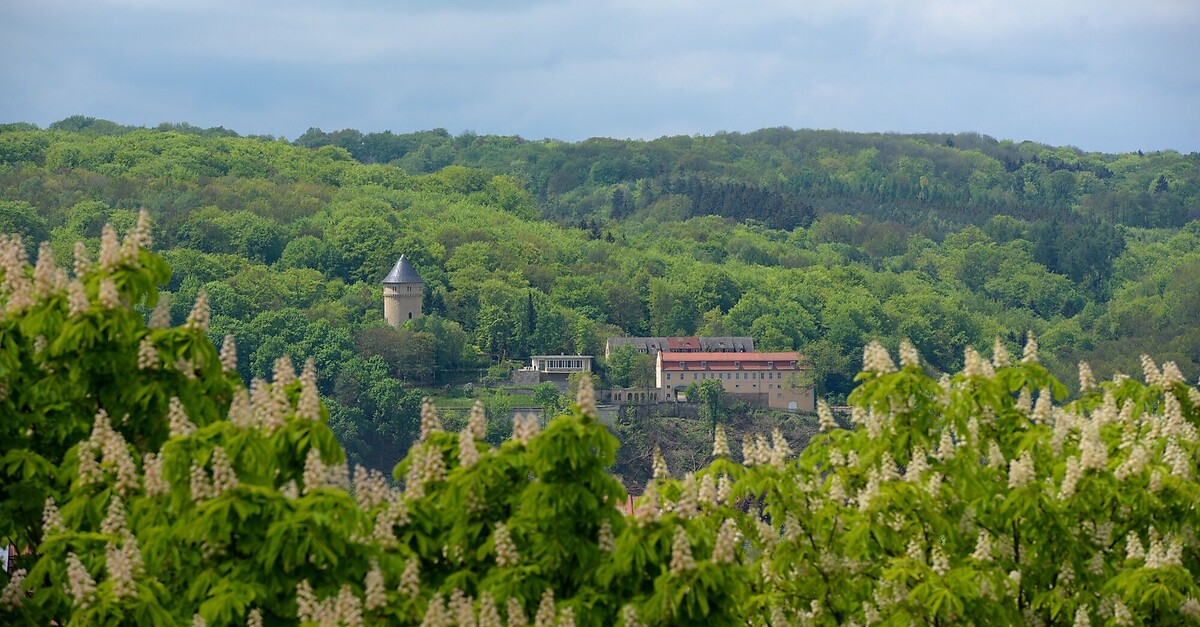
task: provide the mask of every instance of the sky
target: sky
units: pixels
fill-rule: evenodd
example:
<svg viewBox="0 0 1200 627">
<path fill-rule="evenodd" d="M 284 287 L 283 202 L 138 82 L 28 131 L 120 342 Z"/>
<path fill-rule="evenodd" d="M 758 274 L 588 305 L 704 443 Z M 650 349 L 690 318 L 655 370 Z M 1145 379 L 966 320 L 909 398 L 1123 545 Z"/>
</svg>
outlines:
<svg viewBox="0 0 1200 627">
<path fill-rule="evenodd" d="M 976 132 L 1014 141 L 1029 140 L 1111 153 L 1158 150 L 1200 151 L 1200 0 L 622 0 L 436 0 L 3 0 L 0 14 L 0 122 L 32 122 L 42 127 L 76 113 L 138 126 L 174 122 L 294 138 L 309 128 L 407 132 L 431 129 L 577 141 L 590 137 L 640 138 L 786 127 L 875 132 Z"/>
</svg>

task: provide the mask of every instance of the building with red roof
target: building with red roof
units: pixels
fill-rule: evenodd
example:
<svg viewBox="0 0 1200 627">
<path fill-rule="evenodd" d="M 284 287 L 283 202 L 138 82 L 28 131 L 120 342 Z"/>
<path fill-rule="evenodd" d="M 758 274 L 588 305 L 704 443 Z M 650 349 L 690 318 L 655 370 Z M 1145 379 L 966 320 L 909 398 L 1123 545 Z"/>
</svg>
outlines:
<svg viewBox="0 0 1200 627">
<path fill-rule="evenodd" d="M 752 403 L 780 410 L 810 412 L 815 411 L 815 397 L 813 388 L 806 374 L 811 368 L 797 352 L 662 352 L 657 353 L 656 384 L 665 400 L 680 400 L 681 394 L 690 384 L 712 379 L 721 381 L 726 393 Z"/>
</svg>

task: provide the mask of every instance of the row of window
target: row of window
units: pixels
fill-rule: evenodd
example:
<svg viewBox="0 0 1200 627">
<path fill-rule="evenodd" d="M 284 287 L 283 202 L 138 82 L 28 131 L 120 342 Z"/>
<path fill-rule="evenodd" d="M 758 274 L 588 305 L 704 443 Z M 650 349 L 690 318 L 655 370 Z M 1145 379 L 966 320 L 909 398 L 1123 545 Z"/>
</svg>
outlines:
<svg viewBox="0 0 1200 627">
<path fill-rule="evenodd" d="M 582 370 L 584 366 L 583 360 L 539 360 L 539 365 L 541 370 L 552 369 L 575 369 Z"/>
<path fill-rule="evenodd" d="M 688 362 L 683 361 L 679 361 L 677 366 L 681 369 L 687 369 Z M 706 370 L 709 366 L 707 361 L 701 361 L 699 367 Z M 797 363 L 793 362 L 789 362 L 786 367 L 788 369 L 795 369 Z M 734 361 L 734 368 L 738 369 L 742 369 L 742 363 L 739 361 Z M 775 362 L 770 360 L 767 364 L 767 368 L 771 369 L 775 369 Z"/>
<path fill-rule="evenodd" d="M 691 372 L 691 380 L 715 378 L 732 380 L 753 379 L 757 380 L 762 379 L 782 379 L 784 372 L 779 372 Z M 688 380 L 687 373 L 679 373 L 681 381 Z M 669 381 L 672 380 L 672 373 L 669 372 L 665 374 L 665 379 Z"/>
</svg>

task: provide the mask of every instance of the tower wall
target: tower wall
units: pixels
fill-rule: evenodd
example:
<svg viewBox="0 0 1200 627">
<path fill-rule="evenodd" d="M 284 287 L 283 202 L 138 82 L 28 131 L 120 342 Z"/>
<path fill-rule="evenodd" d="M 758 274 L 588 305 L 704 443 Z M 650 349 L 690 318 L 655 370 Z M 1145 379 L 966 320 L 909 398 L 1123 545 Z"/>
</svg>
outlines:
<svg viewBox="0 0 1200 627">
<path fill-rule="evenodd" d="M 422 316 L 423 288 L 423 283 L 403 283 L 405 284 L 384 285 L 384 315 L 387 323 L 397 329 L 401 328 L 407 320 Z"/>
</svg>

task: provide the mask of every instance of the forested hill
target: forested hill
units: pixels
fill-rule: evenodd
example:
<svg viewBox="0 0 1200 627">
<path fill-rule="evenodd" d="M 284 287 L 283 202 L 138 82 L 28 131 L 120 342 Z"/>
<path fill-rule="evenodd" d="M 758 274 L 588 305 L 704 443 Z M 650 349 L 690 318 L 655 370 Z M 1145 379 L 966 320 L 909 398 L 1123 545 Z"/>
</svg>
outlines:
<svg viewBox="0 0 1200 627">
<path fill-rule="evenodd" d="M 878 338 L 891 348 L 909 336 L 935 369 L 957 369 L 968 344 L 984 347 L 1001 335 L 1015 351 L 1026 328 L 1040 335 L 1044 362 L 1066 381 L 1080 359 L 1089 360 L 1100 375 L 1138 371 L 1139 347 L 1153 347 L 1157 360 L 1175 360 L 1192 381 L 1200 369 L 1200 156 L 1171 153 L 1105 155 L 970 135 L 906 136 L 772 129 L 746 134 L 665 138 L 648 142 L 593 140 L 573 144 L 433 131 L 409 134 L 310 131 L 294 143 L 178 124 L 141 130 L 79 116 L 42 129 L 19 124 L 0 127 L 0 231 L 20 233 L 28 243 L 49 239 L 59 260 L 71 259 L 71 244 L 80 238 L 96 246 L 104 222 L 128 229 L 143 206 L 155 219 L 156 246 L 171 264 L 174 319 L 183 319 L 201 288 L 213 302 L 213 335 L 235 335 L 244 377 L 264 376 L 281 353 L 316 359 L 335 426 L 354 455 L 388 468 L 413 435 L 419 387 L 470 377 L 498 361 L 556 352 L 603 354 L 603 338 L 619 334 L 751 335 L 765 350 L 798 349 L 816 364 L 818 392 L 835 400 L 849 391 L 867 339 Z M 428 315 L 399 332 L 383 327 L 380 279 L 403 252 L 426 280 Z"/>
<path fill-rule="evenodd" d="M 1200 216 L 1200 155 L 1171 153 L 1108 155 L 1026 142 L 1001 141 L 978 134 L 930 135 L 871 134 L 774 128 L 748 133 L 723 133 L 709 137 L 668 136 L 651 142 L 592 139 L 574 144 L 466 134 L 454 138 L 442 130 L 402 135 L 345 130 L 329 133 L 312 128 L 294 142 L 305 147 L 340 146 L 362 163 L 391 163 L 413 173 L 432 172 L 451 164 L 482 168 L 490 172 L 515 175 L 527 181 L 531 192 L 547 201 L 557 214 L 581 216 L 596 213 L 617 219 L 668 194 L 684 194 L 693 200 L 692 212 L 750 219 L 749 208 L 760 208 L 759 220 L 788 228 L 803 220 L 778 220 L 772 208 L 806 203 L 824 208 L 846 207 L 909 221 L 983 222 L 997 212 L 1039 220 L 1076 207 L 1076 214 L 1131 226 L 1178 227 Z"/>
</svg>

